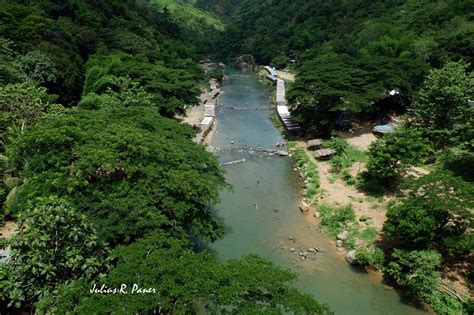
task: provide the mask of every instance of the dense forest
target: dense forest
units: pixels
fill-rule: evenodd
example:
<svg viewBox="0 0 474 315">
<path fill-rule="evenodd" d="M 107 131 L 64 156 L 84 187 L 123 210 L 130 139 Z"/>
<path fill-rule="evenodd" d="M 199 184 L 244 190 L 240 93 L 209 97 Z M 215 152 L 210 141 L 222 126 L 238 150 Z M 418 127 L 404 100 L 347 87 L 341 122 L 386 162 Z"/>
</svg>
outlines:
<svg viewBox="0 0 474 315">
<path fill-rule="evenodd" d="M 89 314 L 188 313 L 199 308 L 214 312 L 248 313 L 263 312 L 329 313 L 328 307 L 290 287 L 296 275 L 254 255 L 222 263 L 213 254 L 205 250 L 195 251 L 192 240 L 214 241 L 224 234 L 223 224 L 210 212 L 210 208 L 219 198 L 219 190 L 228 188 L 216 157 L 191 141 L 195 131 L 171 118 L 184 112 L 185 107 L 197 104 L 204 73 L 198 66 L 200 44 L 205 33 L 223 29 L 219 20 L 185 2 L 48 0 L 38 1 L 17 1 L 1 0 L 0 6 L 0 119 L 2 171 L 6 174 L 0 188 L 1 203 L 5 219 L 17 221 L 20 231 L 11 238 L 2 239 L 2 247 L 8 247 L 11 257 L 0 266 L 0 309 L 2 314 L 24 311 L 61 314 L 70 313 Z M 119 293 L 124 283 L 128 284 L 127 290 L 142 290 L 141 295 L 103 294 L 97 292 Z"/>
<path fill-rule="evenodd" d="M 403 116 L 403 127 L 371 144 L 363 172 L 356 178 L 348 178 L 362 191 L 378 196 L 397 196 L 388 209 L 383 231 L 376 243 L 359 250 L 358 260 L 363 267 L 380 269 L 390 283 L 429 303 L 438 314 L 473 314 L 474 306 L 469 297 L 454 298 L 439 286 L 443 273 L 454 263 L 471 264 L 474 246 L 474 74 L 474 4 L 470 1 L 391 0 L 387 1 L 340 0 L 175 0 L 66 0 L 0 0 L 0 161 L 5 180 L 0 181 L 0 201 L 3 218 L 16 221 L 21 231 L 9 239 L 1 239 L 0 247 L 9 249 L 12 257 L 0 266 L 0 313 L 20 312 L 98 314 L 192 313 L 204 309 L 211 313 L 256 314 L 330 314 L 329 308 L 291 287 L 297 275 L 255 255 L 222 262 L 212 252 L 196 248 L 195 240 L 211 242 L 224 236 L 225 226 L 209 209 L 219 201 L 219 191 L 230 188 L 215 156 L 191 141 L 196 130 L 173 119 L 197 103 L 206 76 L 196 62 L 211 57 L 217 61 L 234 61 L 240 54 L 253 54 L 257 63 L 296 72 L 296 81 L 289 86 L 288 101 L 295 119 L 303 127 L 304 137 L 329 136 L 338 153 L 330 162 L 337 171 L 345 169 L 347 144 L 334 137 L 333 130 L 345 127 L 345 123 L 379 119 L 392 111 Z M 122 283 L 135 284 L 145 291 L 153 287 L 154 295 L 92 294 L 93 290 L 119 290 Z M 426 165 L 431 172 L 420 177 L 407 176 L 413 165 Z M 465 276 L 465 284 L 473 290 L 473 271 Z"/>
<path fill-rule="evenodd" d="M 389 91 L 396 89 L 399 93 L 391 102 L 403 107 L 409 104 L 431 67 L 437 68 L 449 61 L 461 61 L 472 65 L 474 46 L 474 29 L 472 21 L 473 4 L 469 1 L 436 1 L 424 0 L 402 1 L 398 0 L 384 1 L 335 1 L 331 0 L 311 1 L 231 1 L 214 0 L 210 1 L 198 1 L 198 5 L 223 15 L 229 23 L 226 33 L 214 44 L 217 57 L 232 58 L 244 53 L 253 55 L 259 64 L 269 64 L 278 68 L 291 67 L 293 61 L 297 66 L 299 76 L 289 96 L 298 119 L 309 132 L 325 132 L 335 126 L 341 114 L 374 114 L 386 103 Z"/>
<path fill-rule="evenodd" d="M 333 172 L 342 172 L 346 182 L 357 186 L 359 190 L 381 197 L 396 194 L 397 198 L 389 207 L 386 220 L 378 242 L 358 250 L 360 264 L 383 271 L 386 279 L 424 299 L 440 314 L 469 314 L 473 312 L 473 304 L 469 297 L 458 299 L 447 293 L 441 279 L 453 264 L 467 264 L 472 271 L 464 276 L 468 287 L 473 288 L 472 259 L 474 246 L 473 187 L 474 173 L 474 77 L 472 73 L 474 58 L 474 3 L 470 1 L 434 1 L 426 0 L 354 1 L 254 0 L 250 1 L 200 0 L 196 5 L 221 17 L 229 24 L 215 44 L 217 58 L 232 60 L 242 54 L 253 54 L 257 63 L 297 72 L 296 81 L 289 86 L 288 100 L 295 120 L 302 124 L 305 137 L 330 136 L 335 129 L 348 128 L 351 123 L 363 123 L 369 120 L 381 122 L 387 114 L 401 116 L 402 128 L 372 143 L 367 154 L 366 170 L 353 179 L 347 170 L 350 159 L 345 141 L 333 136 L 329 144 L 338 152 L 330 161 Z M 412 165 L 424 165 L 430 168 L 429 174 L 417 178 L 409 175 Z M 339 217 L 346 218 L 342 209 Z"/>
</svg>

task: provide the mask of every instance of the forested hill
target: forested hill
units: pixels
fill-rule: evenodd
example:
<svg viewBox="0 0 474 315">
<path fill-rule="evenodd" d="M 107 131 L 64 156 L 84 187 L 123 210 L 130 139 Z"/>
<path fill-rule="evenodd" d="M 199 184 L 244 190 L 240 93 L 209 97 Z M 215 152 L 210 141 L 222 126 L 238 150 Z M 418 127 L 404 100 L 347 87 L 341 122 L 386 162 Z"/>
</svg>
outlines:
<svg viewBox="0 0 474 315">
<path fill-rule="evenodd" d="M 300 76 L 289 97 L 297 118 L 309 132 L 330 130 L 336 122 L 341 109 L 348 113 L 372 113 L 378 109 L 376 103 L 387 97 L 387 92 L 396 89 L 401 93 L 397 101 L 404 109 L 410 104 L 416 91 L 431 68 L 438 68 L 449 61 L 463 61 L 472 65 L 474 60 L 474 24 L 473 19 L 474 5 L 472 1 L 393 0 L 385 1 L 370 1 L 360 0 L 342 1 L 324 0 L 316 1 L 294 0 L 243 1 L 203 0 L 197 3 L 216 13 L 221 12 L 229 24 L 223 36 L 216 44 L 219 57 L 232 59 L 241 54 L 253 54 L 259 64 L 270 64 L 278 68 L 285 68 L 290 60 L 294 61 Z"/>
<path fill-rule="evenodd" d="M 219 199 L 220 190 L 228 187 L 216 157 L 190 140 L 196 134 L 190 127 L 171 118 L 198 102 L 197 98 L 205 75 L 197 64 L 199 47 L 208 35 L 223 27 L 219 21 L 185 1 L 99 0 L 60 0 L 20 1 L 0 0 L 0 169 L 4 177 L 0 182 L 1 219 L 18 228 L 15 235 L 0 239 L 0 314 L 33 313 L 46 314 L 181 314 L 193 312 L 196 307 L 205 307 L 211 313 L 234 312 L 330 314 L 328 307 L 290 287 L 296 275 L 254 255 L 223 263 L 212 253 L 205 250 L 196 253 L 190 239 L 213 241 L 224 235 L 224 226 L 209 210 Z"/>
<path fill-rule="evenodd" d="M 0 12 L 1 23 L 0 32 L 3 37 L 3 62 L 7 63 L 9 58 L 11 67 L 19 66 L 28 76 L 32 76 L 51 93 L 59 96 L 59 102 L 69 106 L 77 103 L 82 94 L 105 91 L 114 77 L 127 76 L 141 83 L 155 98 L 162 113 L 169 115 L 181 110 L 185 104 L 191 105 L 196 103 L 197 90 L 195 84 L 201 74 L 191 58 L 195 57 L 196 28 L 188 28 L 183 24 L 163 6 L 142 1 L 2 1 Z M 4 83 L 22 81 L 9 73 L 2 73 Z M 202 28 L 210 26 L 204 20 Z M 10 70 L 5 64 L 3 72 Z"/>
</svg>

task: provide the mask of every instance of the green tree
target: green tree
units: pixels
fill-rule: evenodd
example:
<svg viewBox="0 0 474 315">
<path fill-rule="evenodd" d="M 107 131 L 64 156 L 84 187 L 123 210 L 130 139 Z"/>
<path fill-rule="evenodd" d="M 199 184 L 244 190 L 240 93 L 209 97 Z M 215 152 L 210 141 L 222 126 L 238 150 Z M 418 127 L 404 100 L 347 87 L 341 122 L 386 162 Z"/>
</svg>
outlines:
<svg viewBox="0 0 474 315">
<path fill-rule="evenodd" d="M 368 176 L 379 180 L 383 183 L 385 180 L 385 185 L 391 185 L 407 172 L 411 166 L 422 161 L 422 158 L 429 152 L 429 148 L 425 140 L 421 137 L 421 133 L 417 131 L 409 129 L 403 129 L 386 135 L 382 138 L 372 143 L 368 151 L 369 159 L 366 165 Z"/>
<path fill-rule="evenodd" d="M 288 62 L 288 58 L 285 54 L 281 54 L 272 59 L 271 63 L 269 64 L 273 67 L 279 69 L 284 69 Z"/>
<path fill-rule="evenodd" d="M 130 245 L 118 247 L 112 255 L 118 264 L 112 268 L 105 277 L 91 283 L 84 280 L 60 286 L 58 296 L 51 296 L 40 304 L 48 306 L 54 305 L 54 313 L 65 313 L 70 312 L 104 314 L 117 313 L 121 314 L 150 313 L 154 312 L 183 314 L 195 311 L 197 307 L 202 307 L 211 313 L 248 314 L 281 314 L 289 312 L 299 314 L 331 314 L 326 305 L 319 304 L 308 295 L 300 293 L 289 285 L 295 278 L 295 274 L 276 266 L 270 262 L 253 255 L 247 256 L 239 260 L 231 260 L 221 264 L 216 256 L 206 251 L 198 253 L 192 251 L 187 240 L 180 240 L 165 234 L 154 233 Z M 89 290 L 95 286 L 99 288 L 105 283 L 109 288 L 119 288 L 126 283 L 128 294 L 90 294 Z M 131 294 L 135 283 L 140 288 L 154 288 L 149 294 Z"/>
<path fill-rule="evenodd" d="M 219 198 L 219 188 L 227 187 L 217 159 L 203 147 L 190 142 L 195 133 L 191 128 L 160 116 L 153 108 L 132 106 L 99 110 L 76 110 L 67 115 L 54 117 L 34 126 L 20 137 L 13 147 L 13 164 L 22 169 L 23 184 L 19 192 L 19 209 L 32 198 L 53 194 L 66 198 L 81 212 L 87 214 L 97 226 L 100 236 L 112 244 L 129 243 L 149 232 L 160 228 L 168 230 L 183 229 L 200 237 L 213 240 L 222 235 L 223 227 L 211 213 L 210 208 Z"/>
<path fill-rule="evenodd" d="M 128 77 L 114 77 L 111 84 L 104 93 L 99 95 L 95 93 L 90 93 L 82 98 L 79 104 L 80 108 L 91 109 L 109 108 L 113 107 L 117 108 L 121 107 L 138 106 L 154 107 L 153 95 L 145 91 L 145 90 L 139 83 L 132 80 Z"/>
<path fill-rule="evenodd" d="M 421 251 L 410 251 L 395 249 L 392 255 L 392 259 L 384 270 L 385 274 L 396 280 L 398 284 L 406 287 L 411 291 L 425 298 L 431 295 L 439 286 L 440 274 L 437 270 L 441 265 L 442 260 L 441 256 L 438 252 L 433 250 Z"/>
<path fill-rule="evenodd" d="M 19 233 L 11 238 L 8 242 L 11 252 L 11 257 L 5 264 L 0 266 L 3 284 L 0 296 L 9 301 L 9 306 L 18 307 L 29 304 L 47 292 L 54 289 L 57 284 L 81 277 L 92 277 L 98 274 L 105 266 L 105 261 L 108 254 L 107 246 L 98 239 L 95 229 L 88 222 L 85 215 L 79 213 L 68 203 L 56 197 L 40 198 L 31 206 L 18 216 Z"/>
<path fill-rule="evenodd" d="M 384 225 L 384 229 L 388 238 L 399 242 L 401 247 L 407 248 L 428 249 L 435 243 L 445 246 L 454 252 L 471 251 L 474 243 L 470 231 L 474 226 L 473 216 L 470 209 L 474 208 L 474 187 L 448 171 L 439 169 L 417 179 L 407 181 L 402 187 L 409 191 L 408 196 L 397 205 L 389 209 L 387 213 L 387 219 Z"/>
<path fill-rule="evenodd" d="M 14 52 L 12 48 L 13 42 L 0 37 L 0 86 L 8 84 L 19 83 L 27 80 L 28 78 L 22 70 L 16 61 L 14 57 Z"/>
<path fill-rule="evenodd" d="M 62 106 L 53 103 L 54 97 L 48 94 L 46 88 L 41 87 L 37 87 L 29 83 L 19 83 L 17 84 L 9 84 L 5 86 L 0 86 L 0 122 L 7 126 L 11 125 L 18 126 L 22 128 L 27 125 L 32 124 L 37 120 L 48 114 L 54 114 L 63 112 Z"/>
<path fill-rule="evenodd" d="M 54 83 L 56 80 L 56 70 L 54 64 L 49 57 L 42 53 L 38 51 L 32 51 L 18 58 L 18 63 L 20 67 L 32 81 L 39 85 L 44 85 Z"/>
<path fill-rule="evenodd" d="M 440 69 L 435 69 L 430 72 L 425 81 L 422 88 L 417 94 L 412 111 L 416 125 L 426 129 L 435 137 L 441 136 L 445 141 L 447 137 L 462 133 L 471 128 L 474 118 L 474 104 L 471 102 L 474 98 L 474 74 L 468 72 L 469 65 L 457 62 L 449 62 Z"/>
</svg>

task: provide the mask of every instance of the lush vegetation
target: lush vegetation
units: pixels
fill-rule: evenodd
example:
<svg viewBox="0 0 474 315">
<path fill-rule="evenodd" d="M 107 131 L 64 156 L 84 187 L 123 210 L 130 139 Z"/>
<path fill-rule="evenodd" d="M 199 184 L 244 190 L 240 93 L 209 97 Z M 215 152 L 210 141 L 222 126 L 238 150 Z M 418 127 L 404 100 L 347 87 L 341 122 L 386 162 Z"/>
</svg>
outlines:
<svg viewBox="0 0 474 315">
<path fill-rule="evenodd" d="M 471 64 L 474 60 L 474 25 L 470 14 L 473 10 L 473 4 L 468 1 L 397 0 L 383 1 L 314 1 L 248 0 L 244 1 L 200 0 L 198 5 L 223 16 L 229 23 L 224 34 L 216 44 L 218 57 L 233 58 L 240 54 L 252 54 L 259 64 L 270 64 L 283 68 L 295 62 L 299 75 L 288 96 L 296 117 L 303 125 L 308 133 L 323 132 L 328 134 L 343 114 L 360 118 L 391 110 L 406 110 L 413 100 L 416 91 L 430 68 L 437 68 L 449 61 L 464 61 Z M 391 96 L 388 91 L 397 90 L 399 94 Z"/>
<path fill-rule="evenodd" d="M 317 195 L 320 183 L 319 182 L 319 176 L 317 167 L 315 163 L 309 159 L 307 155 L 303 149 L 294 147 L 290 149 L 292 153 L 292 157 L 296 160 L 295 166 L 299 171 L 302 177 L 305 181 L 304 188 L 304 196 L 312 202 Z"/>
<path fill-rule="evenodd" d="M 323 144 L 337 152 L 330 162 L 332 172 L 366 192 L 396 193 L 397 199 L 390 203 L 380 242 L 374 243 L 375 229 L 359 230 L 357 219 L 351 207 L 319 207 L 325 231 L 334 236 L 346 229 L 349 233 L 345 246 L 356 249 L 359 263 L 383 270 L 387 279 L 429 302 L 439 314 L 472 313 L 474 307 L 467 297 L 458 295 L 443 282 L 443 273 L 452 262 L 468 263 L 473 250 L 474 78 L 472 74 L 474 43 L 473 3 L 468 1 L 393 0 L 385 1 L 224 0 L 20 1 L 0 0 L 0 162 L 6 178 L 0 182 L 0 201 L 4 216 L 19 223 L 19 233 L 1 245 L 10 249 L 12 257 L 0 267 L 0 306 L 1 310 L 64 313 L 188 313 L 205 308 L 210 312 L 253 313 L 329 313 L 327 307 L 290 288 L 295 275 L 253 255 L 222 263 L 209 251 L 194 252 L 191 239 L 214 240 L 223 235 L 223 226 L 209 210 L 218 199 L 219 190 L 228 187 L 216 158 L 191 141 L 195 132 L 171 119 L 187 107 L 197 104 L 201 81 L 206 78 L 195 62 L 211 55 L 227 61 L 241 54 L 253 54 L 257 63 L 296 69 L 298 75 L 287 96 L 295 117 L 308 135 L 326 135 L 350 121 L 377 118 L 393 111 L 406 114 L 403 128 L 374 142 L 365 156 L 335 136 Z M 292 148 L 298 167 L 306 179 L 305 196 L 313 202 L 319 191 L 318 169 L 301 148 Z M 105 284 L 113 288 L 135 283 L 142 289 L 153 287 L 154 292 L 137 296 L 90 294 L 90 289 Z M 365 163 L 366 171 L 355 180 L 347 170 L 355 161 Z M 426 174 L 412 177 L 414 165 L 432 164 Z M 472 275 L 465 280 L 472 287 Z"/>
<path fill-rule="evenodd" d="M 7 312 L 123 314 L 140 313 L 189 313 L 204 309 L 210 312 L 330 314 L 326 306 L 292 288 L 291 284 L 296 275 L 254 255 L 222 263 L 209 250 L 195 250 L 193 240 L 214 241 L 225 233 L 223 225 L 209 210 L 218 201 L 220 189 L 228 188 L 216 157 L 191 141 L 195 131 L 171 118 L 183 113 L 185 106 L 196 105 L 204 74 L 197 65 L 207 35 L 223 29 L 222 23 L 207 13 L 197 10 L 190 1 L 43 1 L 0 1 L 0 96 L 1 170 L 6 172 L 0 186 L 2 216 L 17 223 L 19 232 L 0 243 L 12 255 L 0 267 L 0 310 Z M 127 285 L 131 295 L 97 293 L 103 285 L 120 289 L 123 283 Z"/>
<path fill-rule="evenodd" d="M 241 54 L 252 54 L 258 63 L 282 68 L 295 66 L 298 78 L 290 87 L 288 98 L 295 120 L 301 123 L 307 135 L 330 135 L 333 129 L 347 126 L 350 121 L 379 120 L 388 113 L 405 114 L 403 128 L 374 142 L 365 156 L 352 151 L 341 139 L 333 138 L 324 144 L 337 151 L 330 163 L 332 172 L 367 193 L 382 195 L 388 192 L 399 197 L 390 205 L 380 243 L 357 248 L 359 262 L 382 269 L 388 278 L 429 302 L 437 312 L 444 314 L 472 312 L 467 298 L 458 296 L 442 282 L 442 270 L 449 269 L 449 262 L 462 261 L 469 265 L 474 245 L 472 232 L 474 140 L 473 135 L 474 109 L 474 78 L 472 74 L 474 43 L 473 3 L 468 1 L 398 1 L 304 1 L 250 0 L 246 1 L 200 0 L 198 5 L 223 17 L 229 24 L 216 46 L 218 57 L 232 59 Z M 349 209 L 332 209 L 322 205 L 321 213 L 325 227 L 332 236 L 346 223 L 352 221 Z M 354 179 L 347 170 L 356 159 L 364 163 L 367 170 Z M 430 164 L 429 174 L 413 176 L 418 171 L 412 167 Z M 304 163 L 303 153 L 295 152 L 298 164 Z M 472 278 L 466 280 L 472 289 Z"/>
</svg>

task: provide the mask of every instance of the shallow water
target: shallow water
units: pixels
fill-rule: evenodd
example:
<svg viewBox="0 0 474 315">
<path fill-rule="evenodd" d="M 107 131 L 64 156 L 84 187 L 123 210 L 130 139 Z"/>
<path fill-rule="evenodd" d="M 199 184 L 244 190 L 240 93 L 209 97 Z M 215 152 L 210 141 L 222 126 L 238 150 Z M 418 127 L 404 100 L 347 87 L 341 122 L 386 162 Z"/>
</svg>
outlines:
<svg viewBox="0 0 474 315">
<path fill-rule="evenodd" d="M 225 191 L 221 193 L 222 201 L 215 207 L 217 215 L 223 219 L 228 228 L 226 237 L 210 245 L 222 259 L 237 258 L 250 253 L 256 253 L 284 267 L 288 267 L 300 274 L 295 286 L 305 292 L 312 294 L 318 301 L 326 303 L 338 314 L 427 314 L 422 309 L 408 304 L 397 292 L 383 284 L 376 273 L 368 274 L 350 266 L 343 258 L 342 254 L 335 252 L 335 244 L 329 244 L 330 240 L 324 236 L 312 217 L 303 215 L 299 210 L 300 191 L 297 174 L 293 169 L 291 158 L 270 156 L 264 153 L 244 151 L 240 153 L 233 151 L 218 153 L 222 163 L 246 158 L 246 162 L 225 166 L 228 182 L 233 185 L 233 192 Z M 252 75 L 229 70 L 229 79 L 223 83 L 223 93 L 220 97 L 216 131 L 211 141 L 210 146 L 224 149 L 237 148 L 250 148 L 275 149 L 275 143 L 283 142 L 283 138 L 268 118 L 270 114 L 269 110 L 252 111 L 251 108 L 260 108 L 269 103 L 269 90 Z M 299 251 L 316 246 L 325 252 L 315 254 L 305 261 L 301 261 L 298 255 Z M 231 107 L 248 108 L 250 111 L 232 111 Z M 289 252 L 292 246 L 296 252 Z M 295 241 L 287 239 L 290 235 Z"/>
</svg>

